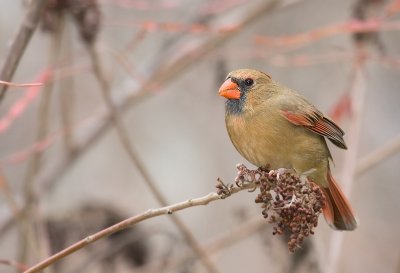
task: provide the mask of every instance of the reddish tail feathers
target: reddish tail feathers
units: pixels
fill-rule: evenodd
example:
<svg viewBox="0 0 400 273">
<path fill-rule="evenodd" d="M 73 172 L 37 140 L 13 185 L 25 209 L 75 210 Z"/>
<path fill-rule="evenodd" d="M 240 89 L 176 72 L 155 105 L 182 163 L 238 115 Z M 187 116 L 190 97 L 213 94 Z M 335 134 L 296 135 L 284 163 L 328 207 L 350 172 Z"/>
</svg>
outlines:
<svg viewBox="0 0 400 273">
<path fill-rule="evenodd" d="M 325 218 L 329 225 L 333 228 L 339 230 L 354 230 L 357 226 L 357 222 L 354 215 L 353 211 L 349 202 L 337 184 L 332 176 L 330 171 L 328 169 L 327 179 L 329 184 L 328 188 L 322 188 L 326 198 L 326 203 L 323 212 Z"/>
</svg>

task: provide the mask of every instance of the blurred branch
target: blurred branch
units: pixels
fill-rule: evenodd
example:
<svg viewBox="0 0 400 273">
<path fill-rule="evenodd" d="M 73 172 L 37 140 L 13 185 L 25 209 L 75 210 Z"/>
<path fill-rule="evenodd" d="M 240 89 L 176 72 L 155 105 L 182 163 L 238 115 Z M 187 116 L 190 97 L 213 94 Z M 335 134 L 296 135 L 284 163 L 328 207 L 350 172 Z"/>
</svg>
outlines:
<svg viewBox="0 0 400 273">
<path fill-rule="evenodd" d="M 389 2 L 385 7 L 385 16 L 387 16 L 389 17 L 394 15 L 400 11 L 400 1 L 398 0 L 391 0 L 393 1 L 389 1 Z"/>
<path fill-rule="evenodd" d="M 121 143 L 125 150 L 133 166 L 136 167 L 143 178 L 147 186 L 148 186 L 160 205 L 167 206 L 168 202 L 165 196 L 161 192 L 147 171 L 146 168 L 134 150 L 129 139 L 129 135 L 124 125 L 117 108 L 115 107 L 110 94 L 111 89 L 103 71 L 102 67 L 100 63 L 99 56 L 94 45 L 88 45 L 88 50 L 91 57 L 93 67 L 93 71 L 100 85 L 102 96 L 111 115 L 112 121 Z M 216 267 L 209 257 L 207 253 L 203 250 L 190 230 L 177 216 L 173 215 L 170 217 L 174 223 L 187 241 L 196 253 L 198 255 L 209 272 L 217 273 L 218 271 Z"/>
<path fill-rule="evenodd" d="M 306 32 L 297 34 L 278 37 L 267 36 L 259 35 L 255 36 L 254 40 L 256 44 L 273 47 L 296 47 L 306 45 L 331 36 L 340 34 L 363 33 L 385 31 L 394 31 L 400 29 L 400 21 L 385 21 L 380 18 L 373 18 L 368 20 L 353 20 L 343 23 L 339 23 L 330 25 Z"/>
<path fill-rule="evenodd" d="M 104 229 L 97 233 L 91 235 L 50 257 L 26 270 L 24 273 L 33 273 L 38 272 L 51 265 L 63 258 L 96 241 L 111 235 L 112 234 L 127 228 L 130 226 L 151 218 L 163 215 L 170 215 L 174 212 L 196 206 L 201 206 L 209 204 L 211 202 L 221 199 L 221 195 L 215 192 L 212 192 L 202 197 L 192 199 L 171 205 L 155 209 L 150 209 L 142 213 L 127 219 L 105 229 Z M 255 183 L 248 183 L 241 186 L 231 187 L 229 193 L 230 194 L 234 194 L 243 190 L 255 188 Z M 223 197 L 227 197 L 230 195 L 226 195 Z"/>
<path fill-rule="evenodd" d="M 390 141 L 381 146 L 360 159 L 355 169 L 355 176 L 358 176 L 375 167 L 381 163 L 386 159 L 400 152 L 400 135 Z"/>
<path fill-rule="evenodd" d="M 1 69 L 0 74 L 0 79 L 4 81 L 10 81 L 12 78 L 21 58 L 30 39 L 41 17 L 42 12 L 47 2 L 46 0 L 33 0 L 35 1 L 30 1 L 30 5 L 28 7 L 24 18 L 17 31 L 17 33 L 12 42 Z M 0 85 L 0 104 L 3 99 L 7 90 L 8 85 Z"/>
<path fill-rule="evenodd" d="M 195 23 L 193 24 L 187 24 L 175 22 L 167 22 L 147 21 L 143 22 L 133 21 L 125 21 L 113 20 L 109 23 L 105 23 L 106 26 L 121 27 L 126 27 L 131 28 L 133 27 L 142 29 L 151 32 L 157 31 L 161 32 L 176 33 L 182 33 L 203 34 L 222 33 L 239 31 L 238 24 L 233 24 L 217 28 L 212 27 L 206 24 Z"/>
<path fill-rule="evenodd" d="M 240 32 L 229 32 L 208 38 L 195 49 L 184 54 L 174 62 L 168 65 L 164 64 L 159 65 L 149 78 L 150 80 L 129 94 L 124 94 L 124 97 L 115 102 L 116 107 L 122 114 L 128 110 L 133 105 L 151 97 L 152 93 L 148 92 L 156 85 L 166 85 L 180 76 L 192 66 L 197 64 L 196 59 L 203 58 L 228 41 Z M 49 191 L 53 183 L 63 175 L 73 163 L 91 147 L 110 127 L 112 121 L 110 113 L 104 113 L 102 112 L 90 119 L 90 129 L 87 128 L 80 141 L 77 140 L 74 152 L 63 158 L 56 168 L 46 172 L 42 171 L 39 179 L 41 182 L 41 190 Z M 302 1 L 303 0 L 272 0 L 274 1 L 264 2 L 246 15 L 244 19 L 240 22 L 241 30 L 243 30 L 266 14 L 274 11 L 279 8 L 283 8 Z M 0 235 L 11 226 L 13 218 L 4 218 L 0 226 Z M 48 145 L 48 141 L 44 140 L 39 146 L 44 145 Z M 77 68 L 74 68 L 72 75 L 76 73 Z M 35 145 L 34 149 L 39 148 Z"/>
<path fill-rule="evenodd" d="M 0 190 L 4 195 L 5 202 L 8 206 L 11 212 L 13 213 L 14 217 L 18 219 L 20 217 L 19 208 L 17 202 L 14 197 L 9 186 L 9 184 L 6 178 L 2 172 L 1 167 L 0 169 Z"/>
<path fill-rule="evenodd" d="M 217 48 L 221 46 L 240 32 L 229 32 L 213 37 L 207 39 L 194 50 L 188 52 L 169 65 L 161 64 L 158 67 L 141 87 L 122 99 L 114 103 L 118 109 L 122 114 L 135 104 L 139 103 L 146 99 L 150 98 L 152 93 L 148 92 L 153 89 L 155 85 L 162 86 L 167 84 L 179 77 L 185 71 L 190 67 L 198 63 L 195 61 L 204 57 Z M 45 173 L 43 179 L 43 184 L 46 185 L 50 184 L 64 174 L 64 173 L 80 155 L 84 154 L 109 128 L 112 120 L 109 112 L 106 116 L 100 115 L 97 120 L 92 123 L 97 125 L 76 147 L 75 153 L 64 158 L 57 168 L 50 173 Z M 280 7 L 284 7 L 300 1 L 284 1 L 274 0 L 262 4 L 247 15 L 240 24 L 242 30 L 247 27 L 252 23 L 256 21 L 268 12 L 271 12 Z"/>
<path fill-rule="evenodd" d="M 62 127 L 64 131 L 63 139 L 66 152 L 69 154 L 74 152 L 75 146 L 73 132 L 73 122 L 74 102 L 75 98 L 74 81 L 74 77 L 72 77 L 66 81 L 60 81 L 60 96 L 59 100 L 60 106 L 60 115 L 61 119 Z M 72 31 L 71 27 L 67 24 L 65 24 L 64 38 L 63 41 L 65 54 L 67 57 L 67 66 L 73 67 L 74 65 L 73 43 L 72 38 Z"/>
<path fill-rule="evenodd" d="M 217 192 L 212 192 L 205 196 L 189 200 L 172 205 L 150 210 L 122 221 L 114 225 L 89 236 L 70 246 L 28 269 L 25 273 L 33 273 L 41 270 L 84 247 L 91 243 L 144 220 L 158 216 L 168 214 L 194 206 L 206 205 L 214 201 L 227 198 L 236 193 L 246 189 L 253 193 L 259 187 L 259 193 L 254 202 L 262 204 L 262 219 L 275 225 L 273 228 L 273 234 L 283 234 L 283 229 L 288 229 L 290 236 L 288 243 L 288 247 L 289 251 L 295 251 L 303 242 L 304 238 L 314 234 L 313 230 L 317 225 L 319 216 L 322 210 L 325 199 L 319 186 L 307 180 L 303 181 L 295 174 L 290 170 L 281 169 L 277 170 L 269 170 L 261 168 L 254 170 L 250 170 L 241 163 L 236 166 L 238 172 L 234 183 L 226 185 L 218 178 L 216 186 Z M 234 230 L 234 235 L 240 239 L 252 233 L 256 229 L 260 227 L 261 223 L 252 223 L 244 228 Z M 235 242 L 235 240 L 229 236 L 220 238 L 217 242 L 210 246 L 214 250 L 222 248 Z M 291 247 L 294 242 L 296 244 L 295 248 Z"/>
<path fill-rule="evenodd" d="M 353 70 L 350 79 L 350 84 L 352 108 L 352 117 L 351 121 L 352 127 L 349 132 L 348 143 L 349 148 L 345 156 L 341 187 L 344 193 L 349 197 L 350 195 L 356 171 L 358 149 L 360 141 L 361 129 L 366 92 L 365 64 L 366 60 L 363 47 L 359 46 L 357 49 L 357 55 L 353 65 Z M 330 245 L 328 255 L 328 273 L 333 273 L 337 272 L 338 266 L 338 262 L 340 258 L 341 250 L 343 243 L 344 233 L 337 232 L 332 234 L 330 241 Z"/>
<path fill-rule="evenodd" d="M 151 1 L 147 1 L 127 0 L 101 0 L 100 2 L 104 5 L 112 5 L 112 6 L 121 8 L 126 9 L 132 9 L 135 11 L 144 11 L 155 10 L 160 11 L 160 10 L 164 11 L 167 9 L 172 9 L 178 7 L 182 2 L 182 0 L 166 1 L 159 1 L 155 2 Z"/>
<path fill-rule="evenodd" d="M 8 130 L 11 125 L 20 117 L 22 116 L 24 112 L 32 101 L 36 98 L 41 91 L 43 86 L 30 86 L 20 98 L 17 99 L 8 110 L 4 116 L 0 118 L 0 134 Z M 38 75 L 37 79 L 45 84 L 51 79 L 52 75 L 49 70 L 46 69 L 42 71 Z"/>
<path fill-rule="evenodd" d="M 28 266 L 24 264 L 18 263 L 14 261 L 2 259 L 0 259 L 0 264 L 8 266 L 14 267 L 17 271 L 22 272 L 28 269 L 29 268 Z"/>
<path fill-rule="evenodd" d="M 258 216 L 243 223 L 237 226 L 218 237 L 208 243 L 204 244 L 202 247 L 206 250 L 209 255 L 211 255 L 229 247 L 252 235 L 256 232 L 262 228 L 265 228 L 266 224 L 266 220 Z M 195 258 L 192 254 L 186 253 L 170 262 L 166 270 L 166 271 L 171 270 L 178 267 L 186 262 L 191 259 Z M 159 272 L 160 268 L 157 268 L 151 271 Z"/>
<path fill-rule="evenodd" d="M 25 263 L 29 249 L 34 249 L 37 256 L 48 256 L 47 251 L 47 242 L 46 238 L 38 235 L 38 231 L 44 230 L 42 218 L 38 208 L 39 193 L 34 190 L 37 180 L 37 176 L 42 166 L 43 154 L 44 150 L 34 153 L 27 170 L 23 191 L 23 196 L 25 204 L 22 210 L 22 215 L 26 220 L 27 228 L 33 236 L 29 241 L 23 235 L 21 238 L 19 252 L 19 261 Z M 48 81 L 44 86 L 38 110 L 36 136 L 36 143 L 47 136 L 49 124 L 51 99 L 54 87 L 54 73 L 53 76 L 53 80 Z M 53 68 L 55 67 L 61 52 L 63 25 L 63 17 L 59 16 L 57 23 L 57 27 L 50 37 L 50 47 L 48 61 L 48 67 Z M 30 242 L 34 244 L 31 248 L 28 247 Z"/>
</svg>

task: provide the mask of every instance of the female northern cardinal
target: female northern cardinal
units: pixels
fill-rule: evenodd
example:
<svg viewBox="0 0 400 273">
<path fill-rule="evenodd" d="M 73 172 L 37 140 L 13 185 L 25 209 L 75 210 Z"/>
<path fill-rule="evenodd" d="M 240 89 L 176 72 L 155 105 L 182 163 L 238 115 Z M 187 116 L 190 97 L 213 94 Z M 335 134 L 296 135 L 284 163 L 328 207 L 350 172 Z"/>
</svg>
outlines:
<svg viewBox="0 0 400 273">
<path fill-rule="evenodd" d="M 324 137 L 326 137 L 337 146 L 343 149 L 347 149 L 343 138 L 344 132 L 332 121 L 327 118 L 301 95 L 273 81 L 270 76 L 260 71 L 248 69 L 241 69 L 230 72 L 219 90 L 219 94 L 227 99 L 225 120 L 228 133 L 233 144 L 242 156 L 255 165 L 260 167 L 269 165 L 273 169 L 283 168 L 294 169 L 299 175 L 307 177 L 320 186 L 326 197 L 326 202 L 323 211 L 326 220 L 331 227 L 341 230 L 354 230 L 357 225 L 351 206 L 330 173 L 329 162 L 331 155 Z"/>
</svg>

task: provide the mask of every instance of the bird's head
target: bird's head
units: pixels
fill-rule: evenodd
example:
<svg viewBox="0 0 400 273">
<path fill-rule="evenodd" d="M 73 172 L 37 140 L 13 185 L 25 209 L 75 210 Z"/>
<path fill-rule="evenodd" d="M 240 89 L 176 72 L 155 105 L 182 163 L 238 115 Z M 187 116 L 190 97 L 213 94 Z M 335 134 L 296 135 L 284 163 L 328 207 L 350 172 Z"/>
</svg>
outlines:
<svg viewBox="0 0 400 273">
<path fill-rule="evenodd" d="M 227 98 L 226 107 L 227 114 L 240 114 L 246 110 L 251 109 L 258 104 L 260 99 L 264 96 L 270 84 L 273 83 L 270 76 L 261 71 L 250 69 L 241 69 L 230 72 L 227 76 L 225 81 L 219 89 L 219 95 Z"/>
</svg>

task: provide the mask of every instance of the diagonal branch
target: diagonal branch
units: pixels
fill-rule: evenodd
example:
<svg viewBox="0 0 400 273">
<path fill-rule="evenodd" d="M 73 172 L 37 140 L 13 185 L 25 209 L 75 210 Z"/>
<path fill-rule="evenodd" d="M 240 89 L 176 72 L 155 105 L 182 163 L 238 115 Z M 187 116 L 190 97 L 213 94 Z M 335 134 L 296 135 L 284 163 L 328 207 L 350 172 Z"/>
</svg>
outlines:
<svg viewBox="0 0 400 273">
<path fill-rule="evenodd" d="M 349 149 L 344 160 L 344 167 L 342 177 L 342 188 L 345 194 L 349 196 L 351 192 L 356 172 L 358 151 L 360 135 L 361 135 L 363 111 L 365 106 L 366 86 L 365 68 L 366 62 L 364 52 L 362 47 L 358 47 L 355 62 L 353 65 L 353 70 L 351 80 L 351 85 L 353 108 L 352 129 L 349 133 L 348 144 L 350 148 Z M 338 272 L 338 265 L 344 240 L 344 233 L 333 233 L 330 239 L 330 244 L 328 258 L 328 271 L 326 272 L 333 273 Z"/>
<path fill-rule="evenodd" d="M 1 69 L 0 75 L 0 79 L 4 81 L 10 81 L 12 78 L 21 58 L 30 39 L 41 17 L 42 12 L 47 2 L 46 0 L 35 0 L 30 2 L 30 4 L 26 12 L 25 17 L 18 29 L 15 37 L 12 42 Z M 0 85 L 0 104 L 4 97 L 8 87 L 8 85 Z"/>
<path fill-rule="evenodd" d="M 400 152 L 400 135 L 390 141 L 386 143 L 380 147 L 371 152 L 364 157 L 360 159 L 355 169 L 355 176 L 358 176 L 375 167 L 386 159 Z"/>
<path fill-rule="evenodd" d="M 168 202 L 165 196 L 160 191 L 137 154 L 134 150 L 129 139 L 129 136 L 117 109 L 113 103 L 110 94 L 110 86 L 104 74 L 100 63 L 99 56 L 94 45 L 89 45 L 88 48 L 92 61 L 93 71 L 100 85 L 102 96 L 111 115 L 113 124 L 116 130 L 121 143 L 125 150 L 133 166 L 136 167 L 143 178 L 146 184 L 156 198 L 160 205 L 167 206 Z M 193 234 L 187 226 L 176 216 L 172 214 L 171 218 L 174 223 L 182 234 L 186 240 L 200 258 L 210 273 L 217 273 L 218 271 L 216 267 L 207 254 L 201 247 Z"/>
<path fill-rule="evenodd" d="M 196 206 L 203 206 L 208 204 L 211 202 L 216 201 L 221 199 L 221 195 L 215 192 L 212 192 L 202 197 L 191 199 L 171 205 L 155 209 L 150 209 L 142 213 L 125 220 L 89 236 L 50 257 L 26 270 L 24 273 L 33 273 L 38 272 L 67 256 L 92 243 L 98 240 L 106 237 L 112 234 L 127 228 L 133 225 L 148 219 L 163 215 L 172 215 L 174 212 Z M 231 187 L 229 193 L 234 194 L 243 190 L 255 188 L 255 183 L 246 183 L 239 187 Z"/>
<path fill-rule="evenodd" d="M 185 71 L 196 64 L 196 60 L 203 58 L 218 48 L 238 34 L 239 32 L 233 31 L 221 34 L 207 39 L 194 50 L 188 52 L 180 57 L 175 61 L 168 65 L 160 64 L 158 70 L 154 71 L 147 81 L 138 89 L 133 91 L 126 97 L 115 102 L 114 105 L 122 115 L 129 109 L 136 104 L 151 97 L 152 93 L 148 92 L 155 86 L 162 86 L 167 84 L 179 77 Z M 72 163 L 89 149 L 110 127 L 112 120 L 110 113 L 98 117 L 97 120 L 91 123 L 97 126 L 90 132 L 86 136 L 80 143 L 76 143 L 74 153 L 65 157 L 56 169 L 52 170 L 51 173 L 45 173 L 42 178 L 44 187 L 51 184 L 57 179 L 63 175 Z M 242 30 L 262 17 L 262 16 L 275 10 L 299 2 L 300 0 L 281 1 L 273 0 L 262 4 L 254 10 L 246 15 L 246 16 L 239 24 Z"/>
</svg>

